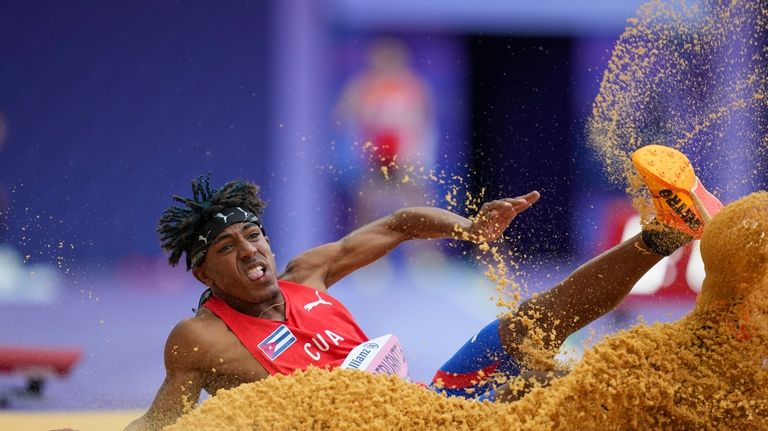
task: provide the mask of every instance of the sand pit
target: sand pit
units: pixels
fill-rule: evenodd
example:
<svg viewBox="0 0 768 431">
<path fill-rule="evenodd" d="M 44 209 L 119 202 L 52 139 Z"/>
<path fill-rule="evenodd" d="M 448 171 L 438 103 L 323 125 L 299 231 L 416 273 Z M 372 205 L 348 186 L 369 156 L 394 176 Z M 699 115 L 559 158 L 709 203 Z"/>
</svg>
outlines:
<svg viewBox="0 0 768 431">
<path fill-rule="evenodd" d="M 571 373 L 546 388 L 537 388 L 519 401 L 510 404 L 467 401 L 459 398 L 447 398 L 398 378 L 352 371 L 311 369 L 288 376 L 279 376 L 220 392 L 165 430 L 354 429 L 448 429 L 569 430 L 579 429 L 760 430 L 768 429 L 768 255 L 768 194 L 761 191 L 731 204 L 707 227 L 701 245 L 708 276 L 694 311 L 676 323 L 637 327 L 617 333 L 589 350 Z"/>
</svg>

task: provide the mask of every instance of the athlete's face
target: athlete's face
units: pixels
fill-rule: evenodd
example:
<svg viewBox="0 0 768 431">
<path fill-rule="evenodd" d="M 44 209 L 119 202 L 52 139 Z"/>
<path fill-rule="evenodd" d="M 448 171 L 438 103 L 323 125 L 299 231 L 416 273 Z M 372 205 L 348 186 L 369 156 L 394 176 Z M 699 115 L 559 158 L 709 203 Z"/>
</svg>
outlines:
<svg viewBox="0 0 768 431">
<path fill-rule="evenodd" d="M 275 270 L 275 262 L 268 239 L 257 224 L 245 222 L 231 225 L 218 235 L 209 248 L 203 263 L 193 270 L 194 275 L 202 282 L 210 287 L 214 293 L 232 305 L 240 304 L 244 305 L 264 302 L 273 299 L 279 292 Z"/>
</svg>

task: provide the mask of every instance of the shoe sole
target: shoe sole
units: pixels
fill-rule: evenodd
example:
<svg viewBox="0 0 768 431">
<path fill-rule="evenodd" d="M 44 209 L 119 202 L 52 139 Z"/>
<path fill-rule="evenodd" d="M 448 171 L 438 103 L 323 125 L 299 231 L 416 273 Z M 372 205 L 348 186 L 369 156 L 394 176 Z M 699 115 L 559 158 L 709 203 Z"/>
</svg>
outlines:
<svg viewBox="0 0 768 431">
<path fill-rule="evenodd" d="M 632 162 L 643 177 L 653 197 L 660 221 L 680 230 L 696 238 L 700 238 L 705 224 L 721 210 L 723 206 L 718 199 L 706 190 L 696 176 L 693 168 L 689 160 L 683 153 L 672 148 L 658 145 L 649 145 L 639 149 L 632 154 Z"/>
</svg>

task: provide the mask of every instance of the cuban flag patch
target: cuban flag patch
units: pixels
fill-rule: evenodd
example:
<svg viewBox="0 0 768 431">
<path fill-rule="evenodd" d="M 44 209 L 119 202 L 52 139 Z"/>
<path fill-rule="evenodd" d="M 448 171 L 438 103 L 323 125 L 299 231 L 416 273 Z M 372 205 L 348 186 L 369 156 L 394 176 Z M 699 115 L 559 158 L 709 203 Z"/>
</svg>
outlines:
<svg viewBox="0 0 768 431">
<path fill-rule="evenodd" d="M 258 346 L 270 359 L 274 361 L 279 356 L 293 344 L 297 339 L 285 325 L 280 325 L 277 329 L 263 340 Z"/>
</svg>

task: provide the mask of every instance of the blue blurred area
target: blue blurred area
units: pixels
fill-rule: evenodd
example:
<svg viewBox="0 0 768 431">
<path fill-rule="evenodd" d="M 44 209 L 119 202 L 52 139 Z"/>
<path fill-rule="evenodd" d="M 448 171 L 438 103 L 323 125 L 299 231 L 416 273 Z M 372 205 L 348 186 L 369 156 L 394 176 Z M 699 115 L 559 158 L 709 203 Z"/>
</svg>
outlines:
<svg viewBox="0 0 768 431">
<path fill-rule="evenodd" d="M 299 1 L 276 8 L 268 2 L 231 2 L 216 5 L 203 2 L 74 2 L 6 2 L 0 15 L 0 111 L 7 117 L 7 142 L 0 155 L 0 185 L 10 203 L 2 236 L 36 259 L 54 260 L 38 251 L 58 242 L 77 247 L 71 256 L 105 265 L 129 254 L 159 255 L 154 229 L 160 211 L 171 204 L 170 194 L 187 194 L 190 178 L 211 171 L 217 184 L 234 177 L 245 177 L 265 186 L 264 195 L 282 213 L 292 197 L 284 195 L 280 177 L 287 175 L 334 183 L 319 173 L 293 169 L 291 157 L 274 156 L 285 146 L 299 149 L 303 131 L 289 123 L 303 121 L 318 134 L 308 145 L 321 148 L 308 165 L 313 170 L 331 160 L 322 150 L 332 139 L 322 134 L 329 120 L 334 76 L 344 72 L 344 64 L 324 63 L 325 57 L 298 64 L 297 53 L 281 51 L 291 44 L 301 46 L 305 30 L 285 30 L 292 17 L 282 15 L 309 8 Z M 452 174 L 464 174 L 470 145 L 477 145 L 467 134 L 471 82 L 480 83 L 461 33 L 442 34 L 446 51 L 425 32 L 412 39 L 417 66 L 428 75 L 439 91 L 441 167 Z M 557 104 L 577 103 L 579 112 L 555 124 L 545 121 L 529 128 L 527 115 L 536 115 L 544 106 L 534 92 L 494 106 L 505 122 L 492 124 L 498 133 L 513 127 L 534 136 L 545 130 L 558 131 L 560 138 L 544 143 L 555 148 L 568 145 L 581 163 L 585 160 L 577 139 L 571 143 L 566 139 L 590 105 L 602 67 L 590 68 L 587 94 L 581 93 L 582 83 L 570 80 L 585 70 L 571 66 L 572 58 L 582 57 L 567 45 L 565 51 L 540 53 L 545 62 L 538 71 L 556 70 L 561 78 L 550 90 L 563 100 Z M 342 18 L 368 9 L 368 24 L 378 35 L 391 14 L 375 15 L 376 5 L 367 8 L 358 3 L 331 2 L 326 10 L 311 6 L 320 16 L 306 23 L 327 31 L 318 47 L 332 53 L 334 44 L 368 37 L 366 31 Z M 563 12 L 557 9 L 511 8 L 515 13 L 530 14 L 535 20 L 511 22 L 507 29 L 518 32 L 517 36 L 488 35 L 502 45 L 507 37 L 524 51 L 540 49 L 541 41 L 524 36 L 539 24 L 543 28 Z M 289 75 L 275 67 L 315 66 L 332 72 L 315 75 L 308 85 L 330 88 L 315 93 L 328 99 L 313 111 L 296 106 L 303 90 L 280 80 Z M 595 22 L 611 22 L 591 28 L 590 35 L 604 31 L 607 48 L 621 29 L 630 1 L 617 12 L 615 6 L 595 6 Z M 455 1 L 450 8 L 425 7 L 436 14 L 402 11 L 403 20 L 410 14 L 437 23 L 462 4 Z M 509 145 L 507 157 L 521 166 L 540 158 Z M 567 163 L 560 168 L 588 170 L 599 176 L 598 165 Z M 479 3 L 477 13 L 497 11 L 504 2 Z M 298 251 L 288 245 L 302 238 L 289 238 L 276 244 L 291 254 Z M 333 239 L 327 233 L 312 233 L 316 241 Z M 333 213 L 344 208 L 326 207 L 321 212 Z M 536 175 L 530 175 L 526 185 L 537 183 Z M 479 21 L 470 31 L 483 31 Z M 281 41 L 276 28 L 289 40 Z M 273 88 L 288 88 L 284 95 Z M 278 101 L 290 108 L 275 108 Z M 503 93 L 504 87 L 490 88 Z"/>
<path fill-rule="evenodd" d="M 24 254 L 31 254 L 55 241 L 77 246 L 76 258 L 109 262 L 129 254 L 159 254 L 154 228 L 160 213 L 170 202 L 172 193 L 187 194 L 191 177 L 211 171 L 218 182 L 234 177 L 246 177 L 262 183 L 267 178 L 263 154 L 266 150 L 265 124 L 267 75 L 265 70 L 267 25 L 263 4 L 238 2 L 229 4 L 161 2 L 73 2 L 5 2 L 0 17 L 0 112 L 4 112 L 8 126 L 7 144 L 0 154 L 0 184 L 9 191 L 10 212 L 4 220 L 8 227 L 2 236 L 21 245 Z M 53 217 L 48 223 L 35 223 L 36 216 Z"/>
<path fill-rule="evenodd" d="M 373 28 L 427 28 L 433 31 L 451 31 L 464 33 L 481 32 L 558 35 L 568 34 L 577 35 L 601 35 L 622 31 L 627 18 L 631 16 L 642 2 L 638 0 L 592 0 L 588 3 L 565 0 L 530 1 L 512 0 L 478 0 L 470 2 L 459 0 L 426 0 L 417 2 L 405 0 L 333 0 L 334 18 L 341 25 L 369 30 Z"/>
</svg>

